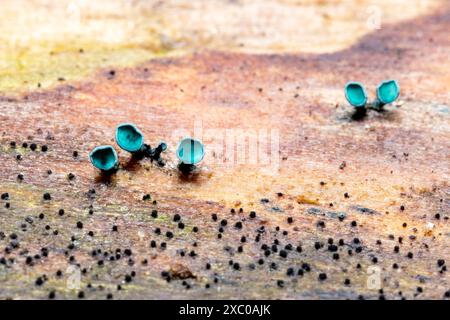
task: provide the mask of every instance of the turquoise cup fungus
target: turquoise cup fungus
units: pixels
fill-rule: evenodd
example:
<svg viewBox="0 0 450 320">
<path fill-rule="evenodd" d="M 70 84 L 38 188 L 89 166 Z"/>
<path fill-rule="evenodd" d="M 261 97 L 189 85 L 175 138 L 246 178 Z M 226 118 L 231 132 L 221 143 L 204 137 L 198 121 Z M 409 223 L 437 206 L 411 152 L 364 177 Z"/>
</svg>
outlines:
<svg viewBox="0 0 450 320">
<path fill-rule="evenodd" d="M 348 102 L 353 106 L 357 108 L 362 108 L 366 106 L 367 100 L 367 95 L 363 85 L 357 82 L 350 82 L 346 84 L 345 89 L 345 96 Z"/>
<path fill-rule="evenodd" d="M 195 165 L 201 161 L 204 157 L 205 153 L 203 144 L 198 140 L 191 138 L 185 138 L 180 141 L 176 150 L 176 154 L 180 161 L 185 164 L 190 165 Z"/>
<path fill-rule="evenodd" d="M 117 154 L 115 150 L 112 146 L 107 145 L 103 146 L 99 146 L 93 149 L 89 155 L 90 160 L 93 166 L 103 171 L 108 171 L 116 169 L 118 166 L 118 158 Z"/>
<path fill-rule="evenodd" d="M 400 88 L 397 81 L 393 80 L 386 80 L 388 81 L 384 81 L 378 86 L 376 91 L 377 95 L 377 104 L 378 106 L 382 106 L 394 102 L 399 96 L 400 92 Z"/>
<path fill-rule="evenodd" d="M 139 129 L 135 125 L 127 123 L 119 125 L 116 129 L 116 141 L 120 148 L 128 152 L 133 153 L 140 151 L 143 144 L 144 139 L 143 135 Z"/>
</svg>

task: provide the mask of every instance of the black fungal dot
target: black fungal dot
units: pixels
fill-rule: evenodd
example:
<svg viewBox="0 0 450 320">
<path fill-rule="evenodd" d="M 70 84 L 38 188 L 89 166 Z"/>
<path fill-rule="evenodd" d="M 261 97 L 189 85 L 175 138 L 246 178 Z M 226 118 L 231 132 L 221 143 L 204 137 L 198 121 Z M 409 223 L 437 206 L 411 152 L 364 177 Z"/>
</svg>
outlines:
<svg viewBox="0 0 450 320">
<path fill-rule="evenodd" d="M 218 218 L 217 213 L 216 215 L 215 213 L 211 215 L 211 217 L 213 221 L 217 221 Z"/>
<path fill-rule="evenodd" d="M 43 195 L 43 199 L 49 201 L 47 200 L 51 200 L 51 196 L 50 193 L 44 193 Z"/>
<path fill-rule="evenodd" d="M 357 222 L 356 221 L 352 221 L 351 224 L 352 227 L 356 227 L 357 226 Z"/>
<path fill-rule="evenodd" d="M 31 143 L 30 148 L 33 152 L 34 151 L 37 149 L 37 145 L 35 143 Z"/>
<path fill-rule="evenodd" d="M 256 216 L 256 212 L 255 211 L 251 211 L 249 215 L 250 218 L 255 218 Z"/>
<path fill-rule="evenodd" d="M 318 277 L 319 280 L 322 281 L 326 280 L 327 278 L 327 277 L 326 273 L 320 273 Z"/>
<path fill-rule="evenodd" d="M 158 211 L 156 210 L 152 210 L 151 215 L 153 218 L 157 218 L 158 216 Z"/>
<path fill-rule="evenodd" d="M 149 194 L 145 194 L 142 198 L 143 201 L 146 201 L 151 199 L 151 195 Z"/>
<path fill-rule="evenodd" d="M 329 251 L 332 252 L 337 252 L 338 248 L 336 245 L 329 245 L 328 248 Z"/>
<path fill-rule="evenodd" d="M 322 246 L 323 245 L 319 242 L 315 242 L 314 246 L 316 250 L 319 250 Z"/>
<path fill-rule="evenodd" d="M 38 277 L 35 282 L 36 285 L 39 286 L 43 285 L 44 281 L 42 278 L 43 277 Z"/>
<path fill-rule="evenodd" d="M 46 145 L 42 145 L 44 146 L 41 146 L 41 151 L 43 152 L 47 152 L 48 151 L 48 147 Z"/>
<path fill-rule="evenodd" d="M 181 220 L 181 216 L 179 214 L 175 214 L 173 218 L 173 221 L 176 222 Z"/>
<path fill-rule="evenodd" d="M 79 221 L 78 221 L 76 225 L 78 229 L 82 229 L 83 227 L 83 223 Z"/>
</svg>

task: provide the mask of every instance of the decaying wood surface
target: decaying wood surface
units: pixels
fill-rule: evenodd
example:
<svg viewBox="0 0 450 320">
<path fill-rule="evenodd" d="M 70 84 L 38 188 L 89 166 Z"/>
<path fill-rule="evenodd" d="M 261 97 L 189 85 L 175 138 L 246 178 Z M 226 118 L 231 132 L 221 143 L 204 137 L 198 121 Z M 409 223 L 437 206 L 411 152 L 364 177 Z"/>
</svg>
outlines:
<svg viewBox="0 0 450 320">
<path fill-rule="evenodd" d="M 367 1 L 347 1 L 341 5 L 330 1 L 279 1 L 258 7 L 257 1 L 218 1 L 217 9 L 202 0 L 191 5 L 148 3 L 121 11 L 121 4 L 107 7 L 105 16 L 92 16 L 92 28 L 65 40 L 49 26 L 44 38 L 22 39 L 13 45 L 7 33 L 1 34 L 8 53 L 2 56 L 0 111 L 0 194 L 0 298 L 23 299 L 71 298 L 104 299 L 111 295 L 115 299 L 227 298 L 300 299 L 380 299 L 443 299 L 449 294 L 450 284 L 446 263 L 450 261 L 448 216 L 450 212 L 450 59 L 450 8 L 446 1 L 425 1 L 394 11 L 391 1 L 379 1 L 387 20 L 378 31 L 358 28 L 366 20 L 353 18 L 368 7 Z M 225 130 L 279 130 L 279 169 L 246 163 L 224 166 L 211 146 Z M 342 92 L 347 80 L 363 81 L 372 99 L 378 82 L 391 78 L 399 80 L 402 92 L 400 101 L 380 113 L 370 111 L 364 119 L 355 120 Z M 147 160 L 135 161 L 114 143 L 114 127 L 121 122 L 134 122 L 153 146 L 163 139 L 169 146 L 163 167 Z M 178 173 L 174 150 L 178 141 L 177 129 L 192 133 L 200 122 L 204 131 L 216 129 L 214 136 L 202 136 L 208 152 L 195 177 L 183 177 Z M 89 151 L 99 144 L 112 144 L 119 152 L 121 166 L 117 173 L 108 178 L 93 168 L 88 159 Z M 94 40 L 116 14 L 122 18 L 124 31 L 136 37 L 122 37 L 118 43 Z M 198 18 L 206 13 L 219 32 L 209 35 Z M 81 271 L 80 288 L 72 288 L 67 282 L 78 265 Z M 317 24 L 281 22 L 292 12 Z M 240 25 L 237 17 L 229 31 L 224 17 L 238 12 L 247 23 Z M 371 272 L 380 272 L 380 290 L 369 285 Z M 37 8 L 58 12 L 59 4 L 43 6 L 43 1 L 30 1 Z M 5 12 L 15 12 L 17 1 L 6 2 Z M 154 24 L 152 32 L 148 32 L 146 14 Z M 260 21 L 252 16 L 257 8 L 261 13 Z M 134 22 L 128 31 L 127 18 Z M 276 37 L 277 22 L 282 32 Z"/>
</svg>

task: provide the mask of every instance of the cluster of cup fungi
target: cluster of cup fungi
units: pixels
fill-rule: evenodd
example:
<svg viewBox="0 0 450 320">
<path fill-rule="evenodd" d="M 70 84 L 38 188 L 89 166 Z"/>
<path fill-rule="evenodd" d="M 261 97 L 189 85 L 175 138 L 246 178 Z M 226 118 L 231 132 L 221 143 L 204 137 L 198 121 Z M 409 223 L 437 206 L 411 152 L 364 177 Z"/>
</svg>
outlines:
<svg viewBox="0 0 450 320">
<path fill-rule="evenodd" d="M 347 100 L 355 109 L 354 119 L 360 119 L 366 115 L 368 108 L 379 112 L 383 111 L 384 106 L 393 102 L 398 99 L 400 92 L 400 88 L 396 80 L 388 80 L 380 83 L 376 90 L 376 98 L 374 102 L 368 103 L 368 96 L 364 87 L 360 82 L 350 82 L 345 85 L 345 96 Z M 141 159 L 145 157 L 162 164 L 161 153 L 167 150 L 167 144 L 163 142 L 159 143 L 157 147 L 153 148 L 148 144 L 144 144 L 144 137 L 142 133 L 134 124 L 128 123 L 124 123 L 119 125 L 116 129 L 115 139 L 118 146 L 122 149 L 132 154 L 135 159 Z M 188 174 L 192 172 L 196 169 L 196 165 L 203 160 L 205 153 L 203 144 L 198 140 L 190 137 L 186 137 L 179 142 L 176 151 L 176 155 L 179 160 L 178 168 L 182 174 Z M 91 163 L 97 168 L 106 173 L 112 173 L 116 171 L 119 166 L 118 154 L 112 145 L 102 145 L 93 149 L 89 155 Z"/>
<path fill-rule="evenodd" d="M 133 124 L 129 123 L 124 123 L 117 126 L 116 130 L 115 139 L 118 146 L 122 149 L 132 154 L 133 159 L 139 159 L 148 158 L 161 164 L 164 163 L 161 157 L 161 153 L 167 150 L 167 144 L 164 142 L 160 142 L 157 147 L 153 148 L 148 144 L 144 143 L 144 136 L 140 130 Z M 188 174 L 195 170 L 197 164 L 203 160 L 205 153 L 203 144 L 199 140 L 187 137 L 179 142 L 176 151 L 176 155 L 179 160 L 178 169 L 184 174 Z M 107 174 L 113 173 L 118 170 L 119 164 L 118 155 L 114 147 L 110 145 L 102 145 L 93 149 L 89 155 L 90 160 L 94 167 Z"/>
<path fill-rule="evenodd" d="M 368 109 L 374 110 L 380 112 L 384 111 L 383 107 L 388 104 L 392 103 L 399 98 L 400 90 L 399 83 L 395 80 L 386 80 L 379 84 L 376 90 L 376 97 L 375 101 L 368 103 L 368 96 L 364 87 L 361 83 L 357 82 L 350 82 L 346 84 L 345 89 L 345 96 L 347 100 L 355 109 L 354 118 L 359 119 L 363 118 L 366 114 Z"/>
</svg>

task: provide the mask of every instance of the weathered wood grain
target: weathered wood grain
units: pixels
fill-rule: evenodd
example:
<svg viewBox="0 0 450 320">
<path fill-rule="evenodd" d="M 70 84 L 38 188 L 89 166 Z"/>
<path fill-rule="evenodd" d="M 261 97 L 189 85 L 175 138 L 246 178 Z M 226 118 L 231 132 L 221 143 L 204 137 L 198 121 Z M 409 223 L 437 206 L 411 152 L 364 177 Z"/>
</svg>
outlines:
<svg viewBox="0 0 450 320">
<path fill-rule="evenodd" d="M 43 90 L 31 90 L 19 95 L 14 91 L 5 91 L 0 99 L 0 193 L 7 193 L 0 206 L 0 249 L 0 260 L 0 298 L 47 298 L 53 290 L 58 298 L 75 298 L 83 290 L 85 298 L 106 298 L 110 292 L 116 298 L 169 299 L 173 298 L 356 299 L 361 295 L 367 298 L 443 299 L 450 288 L 448 273 L 437 260 L 450 261 L 449 240 L 450 187 L 449 48 L 450 9 L 443 1 L 439 9 L 413 19 L 386 25 L 382 29 L 366 35 L 347 48 L 329 53 L 256 53 L 201 50 L 183 56 L 152 59 L 134 66 L 98 70 L 94 75 Z M 173 153 L 177 142 L 176 130 L 185 129 L 191 132 L 200 120 L 204 129 L 279 129 L 280 165 L 276 172 L 250 163 L 224 167 L 210 149 L 197 176 L 188 179 L 179 175 Z M 88 152 L 98 144 L 114 144 L 114 126 L 124 121 L 136 123 L 151 145 L 165 139 L 169 146 L 164 168 L 145 160 L 136 163 L 124 152 L 119 151 L 121 167 L 116 174 L 108 178 L 99 174 L 88 162 Z M 397 78 L 402 88 L 401 101 L 382 113 L 370 112 L 365 119 L 355 121 L 343 95 L 343 88 L 348 79 L 364 82 L 372 97 L 377 83 L 386 78 Z M 80 290 L 68 289 L 66 268 L 78 264 L 83 270 Z M 381 267 L 382 293 L 367 286 L 368 270 L 372 266 Z M 279 242 L 277 250 L 266 257 L 260 247 L 266 243 L 270 249 L 276 238 Z M 329 237 L 338 247 L 339 260 L 328 249 Z M 288 243 L 294 247 L 285 259 L 278 254 Z M 312 269 L 301 277 L 296 274 L 305 262 Z M 228 220 L 221 239 L 217 237 L 222 219 Z M 182 230 L 172 218 L 178 213 L 185 226 Z M 327 273 L 327 281 L 318 281 L 318 273 Z M 40 286 L 34 282 L 44 275 L 48 279 Z M 120 260 L 109 261 L 120 248 Z M 207 147 L 214 141 L 211 137 L 203 137 Z M 296 276 L 287 276 L 287 269 L 293 267 Z M 48 248 L 48 257 L 42 257 L 42 247 Z M 45 192 L 51 193 L 51 200 L 42 199 Z M 30 143 L 37 143 L 36 151 L 30 150 Z M 158 210 L 158 218 L 151 217 L 152 210 Z M 249 218 L 250 211 L 256 211 L 256 218 Z M 151 194 L 151 200 L 142 200 L 145 194 Z M 151 240 L 157 241 L 157 248 L 151 248 Z M 323 244 L 322 248 L 315 250 L 315 242 Z M 346 216 L 342 222 L 338 217 L 342 211 Z M 166 231 L 173 232 L 173 239 L 166 236 Z M 211 214 L 217 214 L 218 220 L 212 221 Z M 102 250 L 92 257 L 92 250 Z M 234 227 L 239 220 L 243 228 Z M 124 249 L 132 249 L 128 257 Z M 40 151 L 44 144 L 49 151 Z M 16 177 L 23 173 L 23 182 Z"/>
</svg>

